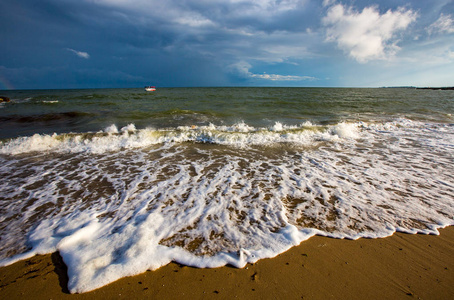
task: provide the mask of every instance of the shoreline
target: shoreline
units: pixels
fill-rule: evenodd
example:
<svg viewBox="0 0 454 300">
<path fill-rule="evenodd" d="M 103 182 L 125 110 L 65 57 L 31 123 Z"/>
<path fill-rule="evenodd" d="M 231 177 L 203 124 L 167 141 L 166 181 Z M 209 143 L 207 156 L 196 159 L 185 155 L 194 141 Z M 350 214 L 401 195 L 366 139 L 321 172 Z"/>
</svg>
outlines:
<svg viewBox="0 0 454 300">
<path fill-rule="evenodd" d="M 135 276 L 123 278 L 99 289 L 81 294 L 69 294 L 66 285 L 68 279 L 65 266 L 58 253 L 37 256 L 0 268 L 0 293 L 4 299 L 97 299 L 101 297 L 127 299 L 153 298 L 158 299 L 175 299 L 183 297 L 202 299 L 214 298 L 263 299 L 394 299 L 445 299 L 454 298 L 454 226 L 450 226 L 440 230 L 440 236 L 432 235 L 396 233 L 389 237 L 377 239 L 342 240 L 319 236 L 315 236 L 282 254 L 270 259 L 264 259 L 240 269 L 228 266 L 212 269 L 200 269 L 171 263 L 155 271 L 149 271 Z"/>
</svg>

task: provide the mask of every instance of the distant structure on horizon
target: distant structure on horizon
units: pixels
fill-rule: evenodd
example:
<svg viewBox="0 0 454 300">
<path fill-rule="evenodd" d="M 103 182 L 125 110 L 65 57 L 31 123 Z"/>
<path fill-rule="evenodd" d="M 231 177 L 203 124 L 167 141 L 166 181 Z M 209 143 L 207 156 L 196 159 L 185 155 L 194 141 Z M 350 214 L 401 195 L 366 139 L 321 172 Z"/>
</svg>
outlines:
<svg viewBox="0 0 454 300">
<path fill-rule="evenodd" d="M 418 89 L 422 89 L 437 90 L 454 90 L 454 87 L 422 87 L 420 88 L 416 88 Z"/>
<path fill-rule="evenodd" d="M 384 88 L 397 88 L 412 89 L 416 89 L 433 90 L 454 90 L 454 87 L 423 87 L 405 86 L 392 86 L 390 87 L 381 87 Z"/>
</svg>

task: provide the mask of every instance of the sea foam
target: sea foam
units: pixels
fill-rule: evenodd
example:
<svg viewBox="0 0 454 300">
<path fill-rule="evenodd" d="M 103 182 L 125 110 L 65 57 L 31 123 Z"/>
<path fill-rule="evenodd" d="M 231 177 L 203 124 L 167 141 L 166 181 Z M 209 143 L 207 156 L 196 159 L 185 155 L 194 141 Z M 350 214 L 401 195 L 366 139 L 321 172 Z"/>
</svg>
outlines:
<svg viewBox="0 0 454 300">
<path fill-rule="evenodd" d="M 60 134 L 44 135 L 36 134 L 30 137 L 21 137 L 0 143 L 0 154 L 9 154 L 16 155 L 21 153 L 42 152 L 74 153 L 79 152 L 102 153 L 108 151 L 116 151 L 124 149 L 142 148 L 157 144 L 190 142 L 226 145 L 244 147 L 250 145 L 271 145 L 277 143 L 290 143 L 310 146 L 321 140 L 334 140 L 338 138 L 359 138 L 358 124 L 352 123 L 342 123 L 331 126 L 314 125 L 308 122 L 298 126 L 286 126 L 278 122 L 270 128 L 255 128 L 244 123 L 240 123 L 229 126 L 216 126 L 212 124 L 205 126 L 182 126 L 175 128 L 157 130 L 152 128 L 148 128 L 137 130 L 133 123 L 118 130 L 116 126 L 112 125 L 97 133 L 71 134 Z"/>
<path fill-rule="evenodd" d="M 228 264 L 237 267 L 279 254 L 316 234 L 337 238 L 385 237 L 397 232 L 438 234 L 437 228 L 454 224 L 452 153 L 454 149 L 454 128 L 448 124 L 426 124 L 403 119 L 385 123 L 346 123 L 324 126 L 305 123 L 295 127 L 277 123 L 269 128 L 257 128 L 240 123 L 229 126 L 194 126 L 164 129 L 137 129 L 132 125 L 121 128 L 111 127 L 98 133 L 63 135 L 39 135 L 11 140 L 1 145 L 0 168 L 2 198 L 0 202 L 2 243 L 0 250 L 3 265 L 40 253 L 59 251 L 68 268 L 69 288 L 72 293 L 81 293 L 95 289 L 123 277 L 158 268 L 172 261 L 196 267 L 217 267 Z"/>
</svg>

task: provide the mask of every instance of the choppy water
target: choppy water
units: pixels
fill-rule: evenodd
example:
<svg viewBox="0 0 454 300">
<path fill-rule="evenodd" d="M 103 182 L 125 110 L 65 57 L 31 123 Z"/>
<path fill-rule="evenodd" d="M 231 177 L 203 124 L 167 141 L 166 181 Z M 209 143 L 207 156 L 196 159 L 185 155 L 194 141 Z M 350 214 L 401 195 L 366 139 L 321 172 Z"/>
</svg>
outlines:
<svg viewBox="0 0 454 300">
<path fill-rule="evenodd" d="M 215 267 L 229 264 L 239 267 L 262 258 L 274 256 L 316 234 L 339 238 L 384 237 L 399 231 L 411 233 L 437 233 L 437 228 L 454 224 L 454 126 L 453 122 L 454 92 L 403 89 L 221 88 L 180 88 L 146 93 L 139 89 L 101 90 L 16 91 L 5 94 L 13 100 L 0 107 L 0 206 L 0 255 L 4 265 L 35 254 L 59 251 L 69 269 L 69 287 L 72 292 L 89 291 L 122 277 L 154 269 L 173 261 L 200 267 Z"/>
</svg>

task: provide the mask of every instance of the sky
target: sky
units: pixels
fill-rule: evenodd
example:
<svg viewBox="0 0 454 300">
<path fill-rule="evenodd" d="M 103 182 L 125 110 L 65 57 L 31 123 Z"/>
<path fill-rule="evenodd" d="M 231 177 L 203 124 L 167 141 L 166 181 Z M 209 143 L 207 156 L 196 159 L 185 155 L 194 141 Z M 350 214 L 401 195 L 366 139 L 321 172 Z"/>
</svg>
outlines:
<svg viewBox="0 0 454 300">
<path fill-rule="evenodd" d="M 454 0 L 386 0 L 382 1 L 358 0 L 110 0 L 0 0 L 0 89 L 120 88 L 153 85 L 160 87 L 247 86 L 348 87 L 414 86 L 454 86 Z"/>
</svg>

